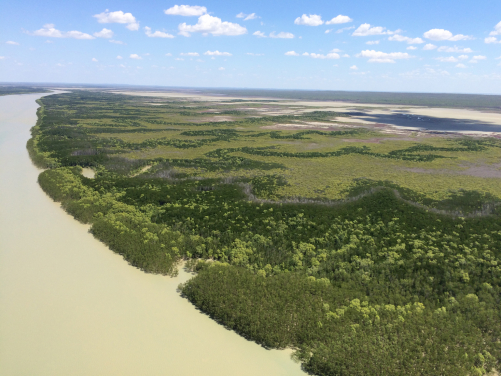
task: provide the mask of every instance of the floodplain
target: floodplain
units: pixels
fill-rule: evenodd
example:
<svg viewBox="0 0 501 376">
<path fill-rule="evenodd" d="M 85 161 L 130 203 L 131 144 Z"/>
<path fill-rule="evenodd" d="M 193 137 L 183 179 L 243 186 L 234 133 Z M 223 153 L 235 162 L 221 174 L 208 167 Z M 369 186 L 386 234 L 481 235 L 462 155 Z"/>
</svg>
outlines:
<svg viewBox="0 0 501 376">
<path fill-rule="evenodd" d="M 483 106 L 481 97 L 476 108 L 452 106 L 448 109 L 409 102 L 369 103 L 306 100 L 302 98 L 270 98 L 264 93 L 251 97 L 201 93 L 73 90 L 69 93 L 43 97 L 28 149 L 35 164 L 48 169 L 38 177 L 42 189 L 79 221 L 90 224 L 92 234 L 134 266 L 151 273 L 175 275 L 182 260 L 197 275 L 179 287 L 187 299 L 218 322 L 267 348 L 292 348 L 305 371 L 320 375 L 445 375 L 481 375 L 498 369 L 501 357 L 500 334 L 501 233 L 500 210 L 501 115 L 489 99 Z"/>
</svg>

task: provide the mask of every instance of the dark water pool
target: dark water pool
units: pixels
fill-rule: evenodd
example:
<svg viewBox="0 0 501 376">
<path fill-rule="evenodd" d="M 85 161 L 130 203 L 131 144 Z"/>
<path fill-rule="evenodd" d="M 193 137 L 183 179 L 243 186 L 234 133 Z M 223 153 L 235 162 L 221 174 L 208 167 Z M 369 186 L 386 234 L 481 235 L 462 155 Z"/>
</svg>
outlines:
<svg viewBox="0 0 501 376">
<path fill-rule="evenodd" d="M 353 118 L 398 126 L 417 128 L 422 128 L 433 131 L 447 131 L 451 132 L 466 131 L 499 132 L 501 133 L 501 125 L 494 125 L 480 121 L 460 119 L 430 117 L 404 113 L 386 114 L 376 114 L 358 113 L 350 115 Z"/>
</svg>

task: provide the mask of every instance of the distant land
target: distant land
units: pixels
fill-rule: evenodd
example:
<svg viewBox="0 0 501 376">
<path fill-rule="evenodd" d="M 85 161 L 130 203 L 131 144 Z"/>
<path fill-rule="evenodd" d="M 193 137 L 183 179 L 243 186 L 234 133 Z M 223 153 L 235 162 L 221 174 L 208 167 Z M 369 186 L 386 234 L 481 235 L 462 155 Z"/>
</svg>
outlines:
<svg viewBox="0 0 501 376">
<path fill-rule="evenodd" d="M 252 97 L 264 97 L 282 99 L 324 101 L 344 101 L 358 103 L 386 104 L 418 106 L 482 109 L 492 109 L 501 110 L 501 95 L 477 94 L 433 93 L 380 92 L 350 91 L 325 91 L 266 89 L 226 88 L 167 87 L 163 86 L 117 85 L 112 84 L 108 85 L 41 83 L 22 83 L 27 88 L 70 88 L 77 89 L 94 88 L 103 90 L 112 89 L 122 89 L 144 91 L 152 90 L 157 91 L 166 91 L 198 93 L 209 95 L 218 95 Z M 1 88 L 15 87 L 19 83 L 0 83 Z"/>
</svg>

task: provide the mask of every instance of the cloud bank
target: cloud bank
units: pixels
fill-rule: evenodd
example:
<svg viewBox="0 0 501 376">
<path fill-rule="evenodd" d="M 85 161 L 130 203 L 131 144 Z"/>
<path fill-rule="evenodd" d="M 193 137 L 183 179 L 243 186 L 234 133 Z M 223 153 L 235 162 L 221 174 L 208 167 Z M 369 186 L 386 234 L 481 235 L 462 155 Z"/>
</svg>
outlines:
<svg viewBox="0 0 501 376">
<path fill-rule="evenodd" d="M 308 15 L 304 14 L 300 17 L 297 17 L 294 22 L 294 24 L 299 25 L 314 26 L 318 26 L 323 24 L 324 22 L 322 20 L 320 15 L 312 14 Z"/>
<path fill-rule="evenodd" d="M 348 23 L 353 21 L 350 17 L 343 15 L 339 15 L 326 22 L 327 25 L 334 24 L 341 24 Z"/>
<path fill-rule="evenodd" d="M 57 38 L 70 38 L 86 40 L 94 39 L 96 38 L 84 32 L 77 31 L 73 31 L 63 32 L 56 29 L 54 24 L 46 24 L 40 29 L 35 31 L 30 35 Z"/>
<path fill-rule="evenodd" d="M 384 27 L 371 27 L 371 25 L 367 23 L 365 23 L 361 25 L 353 32 L 352 36 L 369 36 L 376 35 L 393 34 L 393 32 L 389 31 Z"/>
<path fill-rule="evenodd" d="M 148 37 L 157 38 L 174 38 L 174 36 L 170 34 L 164 32 L 158 31 L 152 32 L 150 27 L 145 27 L 145 33 Z"/>
<path fill-rule="evenodd" d="M 164 10 L 164 13 L 168 15 L 187 16 L 199 16 L 203 15 L 207 13 L 207 8 L 202 6 L 177 5 L 174 5 L 174 6 L 166 10 Z"/>
<path fill-rule="evenodd" d="M 247 29 L 239 24 L 228 22 L 223 22 L 220 18 L 212 16 L 208 14 L 205 14 L 199 17 L 197 24 L 193 25 L 188 25 L 185 23 L 179 24 L 179 34 L 183 36 L 188 37 L 193 33 L 199 32 L 205 35 L 210 34 L 216 36 L 235 36 L 245 34 L 247 33 Z"/>
<path fill-rule="evenodd" d="M 99 14 L 92 16 L 95 17 L 99 23 L 116 23 L 125 24 L 128 29 L 132 31 L 137 31 L 139 28 L 139 23 L 131 13 L 125 13 L 122 11 L 109 12 L 108 10 Z"/>
<path fill-rule="evenodd" d="M 427 39 L 429 39 L 435 41 L 452 41 L 469 40 L 473 39 L 472 37 L 461 34 L 453 35 L 453 33 L 447 30 L 441 29 L 431 29 L 423 34 L 423 36 Z"/>
<path fill-rule="evenodd" d="M 368 62 L 375 63 L 395 63 L 395 60 L 404 59 L 408 59 L 413 57 L 407 53 L 398 52 L 388 53 L 372 50 L 365 50 L 356 56 L 359 57 L 364 57 L 369 59 Z"/>
</svg>

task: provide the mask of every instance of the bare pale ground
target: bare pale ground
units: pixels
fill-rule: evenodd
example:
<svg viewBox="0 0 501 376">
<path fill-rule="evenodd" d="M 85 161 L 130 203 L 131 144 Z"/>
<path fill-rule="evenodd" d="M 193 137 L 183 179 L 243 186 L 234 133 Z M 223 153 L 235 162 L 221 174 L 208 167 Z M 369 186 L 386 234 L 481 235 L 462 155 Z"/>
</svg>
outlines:
<svg viewBox="0 0 501 376">
<path fill-rule="evenodd" d="M 173 98 L 180 98 L 187 99 L 195 101 L 210 101 L 221 102 L 236 99 L 248 99 L 250 98 L 211 95 L 194 93 L 182 92 L 171 92 L 139 91 L 130 91 L 112 90 L 111 93 L 138 96 L 140 96 L 166 98 L 172 99 Z M 256 100 L 270 100 L 273 98 L 266 98 L 253 98 L 249 101 Z"/>
<path fill-rule="evenodd" d="M 25 147 L 30 127 L 36 123 L 36 100 L 41 94 L 18 96 L 3 96 L 0 100 L 0 375 L 73 376 L 106 375 L 130 376 L 169 375 L 299 375 L 304 374 L 290 358 L 290 351 L 266 350 L 228 330 L 198 311 L 176 292 L 177 285 L 191 276 L 182 271 L 177 278 L 146 274 L 130 266 L 87 232 L 88 227 L 77 222 L 42 192 L 36 182 L 39 171 L 31 164 Z"/>
<path fill-rule="evenodd" d="M 137 173 L 130 175 L 131 177 L 135 177 L 147 171 L 153 167 L 153 165 L 150 165 L 146 166 L 140 169 Z"/>
<path fill-rule="evenodd" d="M 475 121 L 495 125 L 501 125 L 501 113 L 466 109 L 437 108 L 417 106 L 399 105 L 366 104 L 358 103 L 353 103 L 341 101 L 302 101 L 284 100 L 275 102 L 274 101 L 273 106 L 285 106 L 316 107 L 313 109 L 303 109 L 298 112 L 319 111 L 317 110 L 346 112 L 353 111 L 363 111 L 369 115 L 389 115 L 403 113 L 427 117 L 446 118 Z M 250 99 L 245 97 L 236 97 L 218 96 L 203 94 L 176 92 L 128 91 L 112 91 L 121 94 L 167 98 L 183 98 L 193 100 L 197 100 L 218 102 L 222 102 L 233 99 Z M 336 120 L 346 123 L 371 124 L 373 125 L 378 123 L 362 118 L 364 117 L 351 118 L 353 119 L 339 118 Z M 463 131 L 462 133 L 470 135 L 485 135 L 490 136 L 492 132 L 485 132 Z M 278 114 L 290 113 L 293 111 L 287 110 L 276 112 Z M 266 98 L 251 98 L 254 99 L 264 100 L 271 99 L 276 100 L 276 98 Z M 396 130 L 406 128 L 404 127 L 392 126 Z"/>
<path fill-rule="evenodd" d="M 95 176 L 95 171 L 93 169 L 89 168 L 82 168 L 82 175 L 88 178 L 93 179 Z"/>
</svg>

